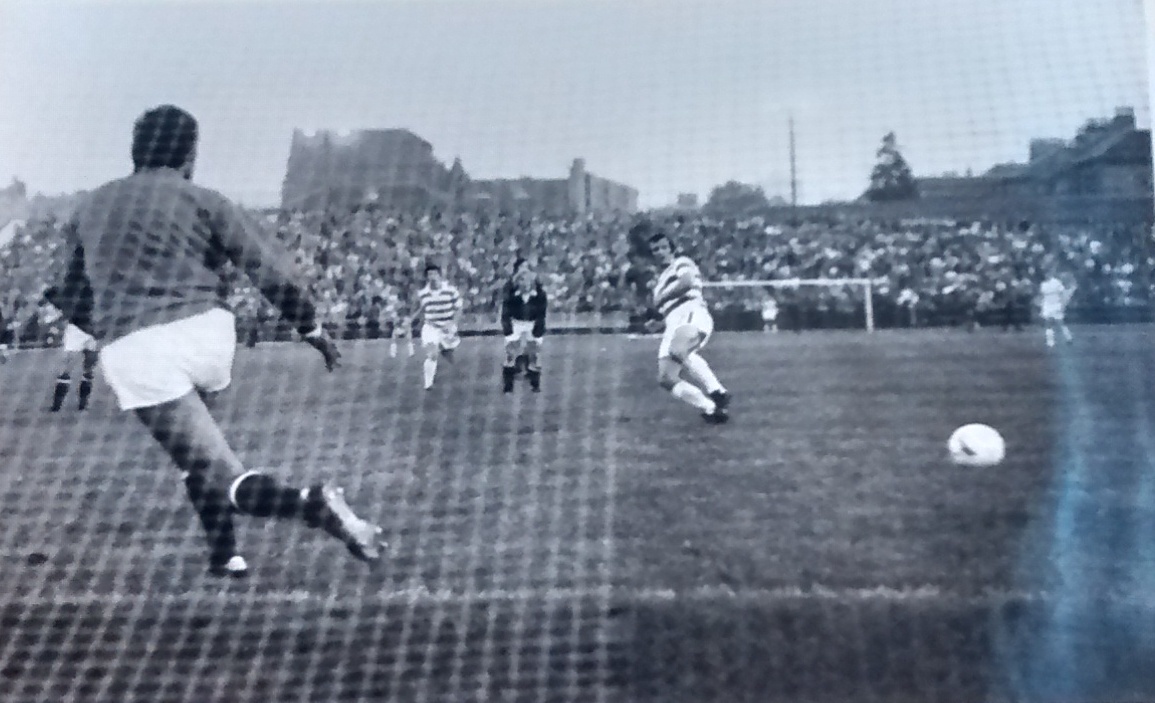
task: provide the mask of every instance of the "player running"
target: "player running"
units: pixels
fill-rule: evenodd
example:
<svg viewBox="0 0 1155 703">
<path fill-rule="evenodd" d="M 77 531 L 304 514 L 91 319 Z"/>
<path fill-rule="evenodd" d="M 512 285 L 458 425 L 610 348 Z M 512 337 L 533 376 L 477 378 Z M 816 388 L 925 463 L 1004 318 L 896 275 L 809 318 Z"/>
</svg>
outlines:
<svg viewBox="0 0 1155 703">
<path fill-rule="evenodd" d="M 208 538 L 210 574 L 242 577 L 249 568 L 237 550 L 232 515 L 297 519 L 342 541 L 357 558 L 370 562 L 379 558 L 381 529 L 357 517 L 346 503 L 341 490 L 325 483 L 306 488 L 287 487 L 270 473 L 246 470 L 207 408 L 206 397 L 230 385 L 236 342 L 235 320 L 221 298 L 220 267 L 231 260 L 322 355 L 330 371 L 338 365 L 340 354 L 315 320 L 316 312 L 297 279 L 287 252 L 246 213 L 219 194 L 191 183 L 198 138 L 196 119 L 177 107 L 166 105 L 145 112 L 134 125 L 132 144 L 133 174 L 102 185 L 82 202 L 65 231 L 73 261 L 58 298 L 67 319 L 90 332 L 101 345 L 100 367 L 122 410 L 134 413 L 182 471 L 186 489 Z M 86 297 L 93 305 L 91 319 L 86 321 L 79 308 Z M 83 286 L 90 286 L 92 296 L 84 296 Z"/>
<path fill-rule="evenodd" d="M 502 333 L 505 338 L 505 360 L 502 371 L 503 393 L 513 393 L 516 376 L 523 363 L 533 393 L 539 393 L 541 378 L 540 355 L 544 335 L 548 302 L 547 295 L 533 267 L 523 259 L 519 259 L 514 263 L 512 279 L 507 283 L 504 291 L 501 318 Z"/>
<path fill-rule="evenodd" d="M 1065 322 L 1065 311 L 1076 289 L 1073 283 L 1069 286 L 1065 284 L 1058 274 L 1052 272 L 1040 286 L 1039 293 L 1040 316 L 1045 329 L 1046 345 L 1054 348 L 1056 331 L 1061 331 L 1065 341 L 1069 344 L 1073 341 L 1073 336 Z"/>
<path fill-rule="evenodd" d="M 463 307 L 458 289 L 446 281 L 439 266 L 429 263 L 425 269 L 427 284 L 418 293 L 419 312 L 422 322 L 420 335 L 424 358 L 423 370 L 424 374 L 424 390 L 432 389 L 438 365 L 438 355 L 451 362 L 453 358 L 453 352 L 460 344 L 458 329 L 458 319 Z"/>
<path fill-rule="evenodd" d="M 699 409 L 707 423 L 721 424 L 729 420 L 726 410 L 731 397 L 698 352 L 706 345 L 713 331 L 713 319 L 703 299 L 701 274 L 697 266 L 688 257 L 675 255 L 672 243 L 664 233 L 658 231 L 648 239 L 653 256 L 664 268 L 653 285 L 653 302 L 666 325 L 658 352 L 659 384 L 677 398 Z M 683 372 L 703 388 L 681 379 Z M 637 227 L 649 227 L 643 223 Z"/>
<path fill-rule="evenodd" d="M 390 288 L 385 294 L 382 307 L 380 325 L 383 329 L 388 330 L 390 341 L 389 353 L 391 357 L 396 358 L 398 351 L 398 338 L 407 340 L 408 354 L 411 357 L 415 355 L 415 346 L 412 333 L 412 319 L 404 312 L 404 304 L 396 290 Z"/>
</svg>

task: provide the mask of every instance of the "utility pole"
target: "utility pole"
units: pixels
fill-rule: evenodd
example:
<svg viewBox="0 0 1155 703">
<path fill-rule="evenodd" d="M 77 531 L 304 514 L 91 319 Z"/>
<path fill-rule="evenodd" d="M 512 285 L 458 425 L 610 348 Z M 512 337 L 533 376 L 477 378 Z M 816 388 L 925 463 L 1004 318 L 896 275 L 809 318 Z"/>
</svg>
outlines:
<svg viewBox="0 0 1155 703">
<path fill-rule="evenodd" d="M 791 115 L 789 119 L 789 143 L 790 163 L 791 185 L 791 199 L 792 217 L 797 217 L 797 189 L 795 137 L 793 116 Z"/>
</svg>

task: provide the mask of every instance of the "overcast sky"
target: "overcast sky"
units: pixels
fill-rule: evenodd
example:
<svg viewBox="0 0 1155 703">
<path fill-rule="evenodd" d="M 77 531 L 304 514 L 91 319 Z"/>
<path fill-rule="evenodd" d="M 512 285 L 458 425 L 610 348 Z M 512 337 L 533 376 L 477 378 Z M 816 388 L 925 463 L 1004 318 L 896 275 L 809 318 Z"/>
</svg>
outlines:
<svg viewBox="0 0 1155 703">
<path fill-rule="evenodd" d="M 995 163 L 1025 159 L 1031 137 L 1070 137 L 1087 118 L 1112 115 L 1117 105 L 1134 105 L 1142 127 L 1150 122 L 1143 0 L 399 0 L 388 2 L 71 2 L 0 0 L 0 181 L 18 175 L 34 191 L 56 193 L 91 187 L 128 171 L 131 121 L 146 108 L 169 101 L 193 111 L 203 127 L 197 180 L 255 206 L 277 203 L 293 128 L 407 127 L 428 140 L 446 164 L 458 155 L 472 177 L 563 177 L 572 158 L 583 155 L 591 172 L 639 187 L 643 206 L 667 204 L 681 191 L 706 196 L 712 186 L 730 179 L 761 183 L 769 193 L 789 194 L 788 115 L 795 115 L 801 201 L 856 197 L 864 188 L 880 137 L 891 129 L 918 175 L 987 168 Z"/>
</svg>

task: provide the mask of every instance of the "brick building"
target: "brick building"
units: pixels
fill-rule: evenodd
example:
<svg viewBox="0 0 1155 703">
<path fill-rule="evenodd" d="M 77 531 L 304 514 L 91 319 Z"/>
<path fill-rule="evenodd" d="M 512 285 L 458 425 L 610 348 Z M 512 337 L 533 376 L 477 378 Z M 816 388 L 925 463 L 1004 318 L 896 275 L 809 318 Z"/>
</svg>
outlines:
<svg viewBox="0 0 1155 703">
<path fill-rule="evenodd" d="M 345 135 L 324 131 L 308 135 L 297 129 L 293 134 L 287 169 L 282 189 L 282 207 L 290 210 L 353 206 L 370 201 L 405 208 L 492 208 L 507 211 L 557 215 L 612 211 L 633 212 L 637 209 L 637 189 L 588 173 L 583 159 L 575 159 L 566 178 L 471 179 L 458 159 L 448 168 L 434 156 L 432 144 L 406 129 L 361 130 Z"/>
<path fill-rule="evenodd" d="M 423 207 L 448 203 L 451 198 L 451 172 L 434 157 L 432 145 L 412 132 L 402 129 L 361 130 L 347 135 L 324 131 L 308 135 L 297 129 L 293 134 L 286 174 L 282 189 L 282 207 L 289 209 L 314 209 L 327 206 L 348 206 L 370 201 L 384 202 L 403 207 Z"/>
<path fill-rule="evenodd" d="M 1087 121 L 1072 140 L 1054 139 L 1037 139 L 1030 142 L 1028 162 L 997 165 L 980 176 L 969 177 L 944 176 L 916 179 L 924 208 L 972 210 L 985 207 L 997 211 L 1021 210 L 1025 215 L 1046 219 L 1094 219 L 1116 215 L 1151 219 L 1154 205 L 1151 130 L 1138 130 L 1133 109 L 1120 107 L 1113 118 Z"/>
</svg>

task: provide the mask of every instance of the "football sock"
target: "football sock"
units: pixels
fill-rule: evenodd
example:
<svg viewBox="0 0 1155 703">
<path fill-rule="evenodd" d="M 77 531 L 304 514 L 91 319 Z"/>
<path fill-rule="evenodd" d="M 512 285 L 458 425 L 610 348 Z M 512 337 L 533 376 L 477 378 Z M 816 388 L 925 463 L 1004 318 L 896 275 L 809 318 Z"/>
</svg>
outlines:
<svg viewBox="0 0 1155 703">
<path fill-rule="evenodd" d="M 533 344 L 525 356 L 526 374 L 532 388 L 535 392 L 540 390 L 541 372 L 537 350 L 537 345 Z"/>
<path fill-rule="evenodd" d="M 1053 346 L 1055 341 L 1054 336 L 1054 332 L 1052 328 L 1047 328 L 1045 332 L 1046 340 L 1046 344 L 1049 346 Z"/>
<path fill-rule="evenodd" d="M 205 532 L 209 547 L 211 564 L 217 566 L 223 565 L 236 554 L 236 541 L 232 517 L 233 509 L 226 491 L 209 485 L 205 475 L 198 473 L 191 473 L 186 475 L 184 480 L 189 498 L 197 513 Z"/>
<path fill-rule="evenodd" d="M 78 397 L 79 399 L 78 406 L 80 410 L 86 409 L 92 391 L 93 383 L 93 373 L 84 373 L 78 387 Z"/>
<path fill-rule="evenodd" d="M 512 391 L 517 373 L 517 366 L 505 365 L 502 370 L 503 389 L 507 392 Z"/>
<path fill-rule="evenodd" d="M 671 390 L 673 396 L 693 406 L 706 413 L 713 413 L 716 409 L 714 402 L 705 395 L 699 388 L 685 381 L 679 381 Z"/>
<path fill-rule="evenodd" d="M 1062 328 L 1064 336 L 1067 341 L 1070 341 L 1074 338 L 1069 328 L 1065 324 Z"/>
<path fill-rule="evenodd" d="M 438 363 L 436 359 L 432 358 L 429 358 L 424 361 L 423 369 L 424 373 L 424 383 L 426 388 L 430 388 L 434 382 Z"/>
<path fill-rule="evenodd" d="M 684 366 L 695 379 L 703 386 L 707 393 L 711 393 L 725 390 L 704 358 L 696 353 L 692 353 L 685 361 Z"/>
<path fill-rule="evenodd" d="M 294 518 L 304 515 L 306 505 L 311 501 L 310 489 L 299 489 L 282 486 L 271 476 L 257 472 L 249 472 L 237 478 L 231 486 L 228 497 L 230 502 L 239 512 L 256 517 Z"/>
<path fill-rule="evenodd" d="M 71 384 L 69 373 L 64 373 L 59 375 L 56 380 L 54 389 L 52 410 L 55 412 L 61 409 L 66 398 Z"/>
</svg>

